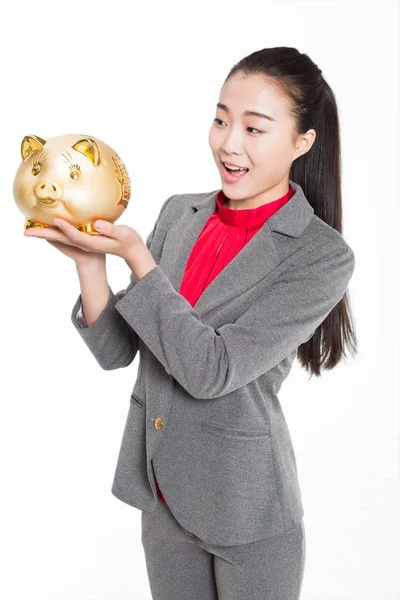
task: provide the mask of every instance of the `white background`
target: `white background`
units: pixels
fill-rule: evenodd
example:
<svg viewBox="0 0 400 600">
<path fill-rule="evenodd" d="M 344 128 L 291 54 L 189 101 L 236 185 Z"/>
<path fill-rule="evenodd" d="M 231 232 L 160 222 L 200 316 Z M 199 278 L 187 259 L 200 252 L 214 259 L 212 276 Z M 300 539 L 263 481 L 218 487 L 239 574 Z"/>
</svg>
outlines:
<svg viewBox="0 0 400 600">
<path fill-rule="evenodd" d="M 42 239 L 23 237 L 24 217 L 15 206 L 11 186 L 20 161 L 21 138 L 32 133 L 47 138 L 66 133 L 88 132 L 114 147 L 128 166 L 132 182 L 132 200 L 118 223 L 132 226 L 145 238 L 152 228 L 162 203 L 170 194 L 206 192 L 222 187 L 207 140 L 223 80 L 234 63 L 249 53 L 267 46 L 294 46 L 317 62 L 336 95 L 341 119 L 343 154 L 343 235 L 356 254 L 356 268 L 349 289 L 360 353 L 311 382 L 297 361 L 279 393 L 294 443 L 304 504 L 307 556 L 301 600 L 394 600 L 400 598 L 397 568 L 399 557 L 399 390 L 398 313 L 399 247 L 398 141 L 399 2 L 317 2 L 215 1 L 203 4 L 184 2 L 15 2 L 3 4 L 0 16 L 2 146 L 1 150 L 1 250 L 0 559 L 0 600 L 147 600 L 151 598 L 141 541 L 140 512 L 116 499 L 110 490 L 139 357 L 126 369 L 103 372 L 75 330 L 69 316 L 80 290 L 74 263 Z M 107 256 L 109 283 L 115 292 L 129 284 L 129 270 L 123 259 Z"/>
</svg>

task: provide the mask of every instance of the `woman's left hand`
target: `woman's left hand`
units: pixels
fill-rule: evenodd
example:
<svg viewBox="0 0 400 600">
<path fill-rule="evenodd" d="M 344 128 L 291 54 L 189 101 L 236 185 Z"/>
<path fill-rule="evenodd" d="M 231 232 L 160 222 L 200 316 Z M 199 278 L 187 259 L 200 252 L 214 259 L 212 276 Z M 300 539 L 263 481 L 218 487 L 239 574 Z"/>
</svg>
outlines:
<svg viewBox="0 0 400 600">
<path fill-rule="evenodd" d="M 96 220 L 92 227 L 102 235 L 92 235 L 81 231 L 64 219 L 58 218 L 53 222 L 59 229 L 51 227 L 32 227 L 24 231 L 25 237 L 40 237 L 49 240 L 77 246 L 82 249 L 90 252 L 105 253 L 113 254 L 126 260 L 136 245 L 144 245 L 144 241 L 138 233 L 130 227 L 125 225 L 116 225 L 110 222 L 102 220 Z"/>
</svg>

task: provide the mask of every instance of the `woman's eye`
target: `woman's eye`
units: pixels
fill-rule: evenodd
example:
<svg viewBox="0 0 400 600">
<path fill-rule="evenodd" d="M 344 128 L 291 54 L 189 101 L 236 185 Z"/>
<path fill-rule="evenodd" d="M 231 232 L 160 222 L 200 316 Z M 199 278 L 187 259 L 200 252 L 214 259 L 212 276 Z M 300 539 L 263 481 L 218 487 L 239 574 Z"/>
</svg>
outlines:
<svg viewBox="0 0 400 600">
<path fill-rule="evenodd" d="M 258 133 L 256 134 L 261 134 L 264 132 L 260 132 L 262 131 L 256 129 L 256 128 L 249 127 L 246 129 L 250 129 L 256 132 Z M 214 122 L 220 122 L 217 124 L 219 124 L 224 122 L 220 119 L 216 118 L 215 117 Z"/>
<path fill-rule="evenodd" d="M 256 131 L 261 134 L 262 132 L 261 131 L 251 127 L 247 128 L 250 129 L 254 129 L 252 130 Z"/>
</svg>

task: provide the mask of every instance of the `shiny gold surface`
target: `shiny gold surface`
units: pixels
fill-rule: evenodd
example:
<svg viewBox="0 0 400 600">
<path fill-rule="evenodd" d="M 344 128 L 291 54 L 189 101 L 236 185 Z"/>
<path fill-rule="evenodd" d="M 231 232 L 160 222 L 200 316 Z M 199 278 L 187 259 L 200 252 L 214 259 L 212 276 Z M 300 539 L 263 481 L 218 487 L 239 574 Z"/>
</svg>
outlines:
<svg viewBox="0 0 400 600">
<path fill-rule="evenodd" d="M 154 422 L 154 425 L 155 429 L 160 430 L 163 428 L 164 422 L 162 418 L 163 417 L 157 417 Z"/>
<path fill-rule="evenodd" d="M 14 178 L 13 193 L 16 205 L 26 218 L 24 228 L 54 226 L 54 218 L 63 218 L 81 231 L 94 235 L 101 235 L 93 229 L 93 224 L 98 218 L 113 222 L 119 218 L 128 205 L 131 195 L 131 182 L 125 165 L 117 153 L 108 145 L 95 137 L 82 134 L 67 134 L 47 139 L 31 134 L 24 137 L 21 144 L 21 153 L 22 161 Z"/>
</svg>

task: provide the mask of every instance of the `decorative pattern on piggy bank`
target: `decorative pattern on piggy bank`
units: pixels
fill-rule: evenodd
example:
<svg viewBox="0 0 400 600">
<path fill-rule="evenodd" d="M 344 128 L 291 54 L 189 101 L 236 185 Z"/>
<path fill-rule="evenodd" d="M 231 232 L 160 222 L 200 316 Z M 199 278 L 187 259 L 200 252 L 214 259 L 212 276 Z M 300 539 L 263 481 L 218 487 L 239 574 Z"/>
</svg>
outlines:
<svg viewBox="0 0 400 600">
<path fill-rule="evenodd" d="M 97 138 L 83 134 L 66 134 L 45 140 L 35 135 L 28 135 L 23 138 L 21 145 L 22 162 L 19 167 L 14 180 L 13 191 L 15 202 L 26 218 L 24 230 L 33 227 L 55 227 L 54 218 L 63 218 L 81 231 L 94 235 L 99 235 L 93 228 L 93 223 L 98 219 L 115 222 L 127 207 L 131 193 L 130 179 L 124 163 L 112 148 Z"/>
</svg>

